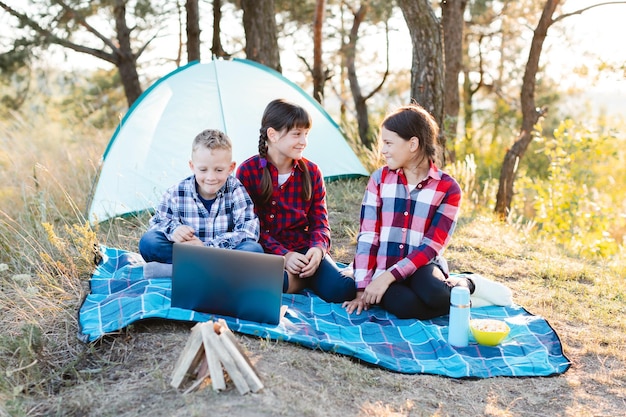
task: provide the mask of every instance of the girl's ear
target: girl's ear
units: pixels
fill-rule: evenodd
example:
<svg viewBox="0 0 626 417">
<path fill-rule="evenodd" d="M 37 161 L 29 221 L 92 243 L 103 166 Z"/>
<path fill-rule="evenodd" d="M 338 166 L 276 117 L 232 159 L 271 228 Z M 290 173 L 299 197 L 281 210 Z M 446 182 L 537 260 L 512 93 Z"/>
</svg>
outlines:
<svg viewBox="0 0 626 417">
<path fill-rule="evenodd" d="M 270 127 L 267 130 L 267 136 L 269 141 L 274 141 L 277 135 L 277 131 L 274 128 Z"/>
<path fill-rule="evenodd" d="M 191 160 L 189 160 L 189 167 L 193 172 L 194 168 L 193 161 Z"/>
<path fill-rule="evenodd" d="M 413 151 L 417 151 L 419 148 L 419 140 L 416 136 L 412 136 L 410 140 L 410 150 Z"/>
</svg>

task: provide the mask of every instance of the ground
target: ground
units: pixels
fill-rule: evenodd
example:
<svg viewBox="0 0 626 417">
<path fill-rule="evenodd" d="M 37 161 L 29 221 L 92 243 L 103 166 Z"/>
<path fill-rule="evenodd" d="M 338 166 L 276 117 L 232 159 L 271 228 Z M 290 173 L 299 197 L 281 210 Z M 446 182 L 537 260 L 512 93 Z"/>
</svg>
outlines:
<svg viewBox="0 0 626 417">
<path fill-rule="evenodd" d="M 23 405 L 30 416 L 222 416 L 235 417 L 268 416 L 607 416 L 622 415 L 626 400 L 624 356 L 624 337 L 608 327 L 596 329 L 589 325 L 580 325 L 573 313 L 560 303 L 555 282 L 550 282 L 543 272 L 551 261 L 544 248 L 527 243 L 522 235 L 493 223 L 492 219 L 474 218 L 461 222 L 447 254 L 452 271 L 475 271 L 511 286 L 516 302 L 535 314 L 545 317 L 561 337 L 566 355 L 573 364 L 563 376 L 528 378 L 453 379 L 439 376 L 397 374 L 340 355 L 311 349 L 288 343 L 235 334 L 255 366 L 265 388 L 257 393 L 240 395 L 231 381 L 224 392 L 214 392 L 209 386 L 186 395 L 168 385 L 175 363 L 188 338 L 192 324 L 183 322 L 149 321 L 135 324 L 115 335 L 109 336 L 91 345 L 82 345 L 65 380 L 60 382 L 49 395 L 28 397 Z M 349 261 L 354 237 L 354 219 L 358 214 L 358 203 L 344 217 L 336 207 L 330 206 L 336 236 L 333 252 L 339 261 Z M 603 335 L 618 342 L 594 341 L 589 335 Z M 74 323 L 67 326 L 69 331 L 75 331 Z M 331 191 L 339 194 L 343 192 L 340 187 Z M 586 280 L 579 285 L 590 286 Z"/>
</svg>

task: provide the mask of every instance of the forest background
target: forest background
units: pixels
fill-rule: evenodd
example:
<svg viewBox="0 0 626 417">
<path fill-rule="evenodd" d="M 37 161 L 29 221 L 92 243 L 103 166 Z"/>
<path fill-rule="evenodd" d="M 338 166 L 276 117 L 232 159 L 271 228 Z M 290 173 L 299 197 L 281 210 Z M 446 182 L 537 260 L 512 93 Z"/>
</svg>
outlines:
<svg viewBox="0 0 626 417">
<path fill-rule="evenodd" d="M 188 61 L 216 56 L 250 58 L 281 71 L 322 103 L 344 130 L 352 147 L 370 171 L 381 164 L 376 145 L 376 127 L 386 112 L 413 99 L 427 107 L 444 127 L 441 142 L 444 168 L 458 178 L 464 190 L 463 217 L 468 224 L 477 221 L 511 227 L 523 236 L 531 236 L 535 245 L 557 247 L 569 258 L 600 267 L 616 277 L 625 276 L 626 190 L 623 103 L 626 65 L 623 55 L 596 44 L 587 51 L 582 39 L 626 10 L 625 2 L 530 0 L 515 2 L 487 0 L 432 2 L 422 0 L 376 1 L 179 1 L 115 0 L 85 1 L 32 0 L 0 2 L 0 141 L 0 268 L 4 316 L 22 319 L 3 323 L 0 357 L 7 372 L 0 376 L 3 400 L 15 410 L 25 410 L 24 394 L 50 395 L 79 349 L 73 341 L 75 319 L 68 321 L 65 335 L 47 332 L 44 320 L 33 320 L 51 306 L 41 299 L 34 303 L 27 290 L 42 298 L 61 287 L 65 296 L 75 301 L 63 305 L 69 318 L 85 290 L 77 283 L 89 278 L 93 242 L 133 247 L 134 235 L 146 219 L 120 220 L 94 227 L 85 222 L 85 208 L 104 148 L 126 110 L 152 82 Z M 57 343 L 71 345 L 65 358 L 44 358 Z M 611 90 L 612 102 L 587 93 L 607 84 Z M 352 224 L 343 232 L 348 248 L 357 236 Z M 584 58 L 570 68 L 564 65 L 566 55 L 579 55 Z M 583 17 L 595 13 L 600 17 L 592 27 Z M 623 312 L 623 300 L 618 292 L 616 308 Z"/>
</svg>

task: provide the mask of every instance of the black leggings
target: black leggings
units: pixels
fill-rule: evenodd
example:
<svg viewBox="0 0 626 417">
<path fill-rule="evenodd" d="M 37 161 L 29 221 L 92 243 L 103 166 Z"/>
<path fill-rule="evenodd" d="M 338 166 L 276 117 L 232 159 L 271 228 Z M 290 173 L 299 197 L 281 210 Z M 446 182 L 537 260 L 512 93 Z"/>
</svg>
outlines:
<svg viewBox="0 0 626 417">
<path fill-rule="evenodd" d="M 424 320 L 448 314 L 450 305 L 450 296 L 452 288 L 457 285 L 471 287 L 471 285 L 466 278 L 446 278 L 444 274 L 439 267 L 433 264 L 429 264 L 420 268 L 411 276 L 402 281 L 397 281 L 391 284 L 383 296 L 380 304 L 384 309 L 400 318 L 415 318 Z"/>
</svg>

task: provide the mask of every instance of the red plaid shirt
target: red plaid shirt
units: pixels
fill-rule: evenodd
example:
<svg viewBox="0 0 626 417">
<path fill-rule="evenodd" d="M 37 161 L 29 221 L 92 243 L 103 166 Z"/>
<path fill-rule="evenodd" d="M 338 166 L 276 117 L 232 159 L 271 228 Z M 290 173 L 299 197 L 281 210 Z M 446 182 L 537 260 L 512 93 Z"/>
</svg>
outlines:
<svg viewBox="0 0 626 417">
<path fill-rule="evenodd" d="M 326 191 L 322 173 L 316 164 L 303 158 L 308 168 L 312 183 L 312 198 L 308 201 L 303 201 L 302 197 L 303 179 L 301 170 L 295 162 L 290 178 L 282 185 L 278 186 L 278 170 L 268 160 L 267 165 L 271 174 L 273 185 L 273 192 L 269 203 L 264 204 L 260 202 L 260 187 L 263 170 L 259 156 L 255 155 L 243 162 L 237 169 L 237 176 L 250 195 L 254 203 L 254 208 L 260 220 L 261 231 L 259 240 L 266 252 L 283 255 L 291 251 L 299 251 L 314 247 L 320 247 L 326 254 L 330 247 L 330 231 L 326 201 Z"/>
<path fill-rule="evenodd" d="M 401 169 L 391 170 L 386 166 L 374 172 L 371 176 L 364 195 L 361 211 L 360 229 L 354 262 L 354 275 L 358 290 L 365 288 L 371 281 L 386 271 L 390 271 L 397 280 L 402 280 L 412 275 L 419 268 L 429 263 L 435 263 L 448 276 L 448 265 L 442 254 L 456 226 L 461 198 L 461 190 L 456 180 L 439 169 L 431 162 L 428 177 L 411 190 L 408 189 L 406 177 Z"/>
</svg>

